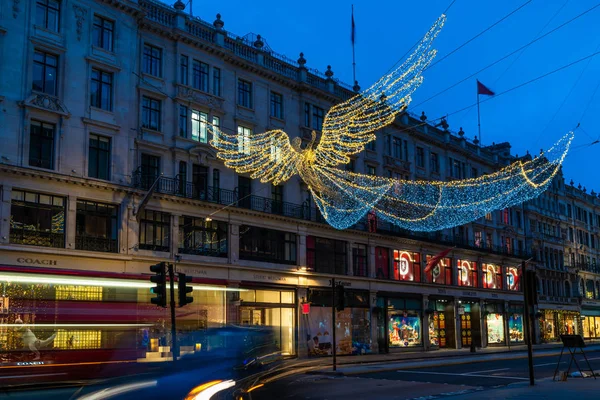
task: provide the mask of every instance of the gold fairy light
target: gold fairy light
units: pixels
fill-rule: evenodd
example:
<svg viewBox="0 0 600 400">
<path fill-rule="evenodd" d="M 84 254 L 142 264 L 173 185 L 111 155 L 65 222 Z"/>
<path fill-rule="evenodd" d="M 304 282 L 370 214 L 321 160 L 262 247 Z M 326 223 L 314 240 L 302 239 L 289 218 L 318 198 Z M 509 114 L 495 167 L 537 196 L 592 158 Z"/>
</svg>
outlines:
<svg viewBox="0 0 600 400">
<path fill-rule="evenodd" d="M 437 53 L 430 47 L 446 21 L 443 14 L 433 25 L 407 60 L 395 70 L 384 76 L 369 88 L 346 101 L 331 107 L 324 120 L 319 142 L 316 146 L 317 134 L 313 130 L 311 141 L 302 149 L 302 140 L 298 136 L 291 141 L 284 131 L 274 130 L 250 136 L 225 134 L 216 126 L 207 124 L 213 138 L 210 143 L 217 149 L 217 157 L 239 173 L 249 173 L 251 178 L 277 185 L 298 174 L 307 185 L 317 206 L 328 223 L 339 230 L 352 226 L 372 210 L 381 218 L 406 229 L 417 231 L 433 231 L 464 224 L 484 216 L 488 212 L 518 204 L 535 197 L 544 191 L 560 168 L 573 137 L 570 132 L 545 154 L 527 162 L 518 161 L 500 171 L 477 178 L 450 182 L 408 181 L 354 173 L 338 168 L 350 161 L 349 156 L 363 151 L 366 144 L 376 139 L 375 132 L 393 122 L 397 115 L 406 109 L 411 100 L 411 95 L 423 82 L 422 74 Z"/>
</svg>

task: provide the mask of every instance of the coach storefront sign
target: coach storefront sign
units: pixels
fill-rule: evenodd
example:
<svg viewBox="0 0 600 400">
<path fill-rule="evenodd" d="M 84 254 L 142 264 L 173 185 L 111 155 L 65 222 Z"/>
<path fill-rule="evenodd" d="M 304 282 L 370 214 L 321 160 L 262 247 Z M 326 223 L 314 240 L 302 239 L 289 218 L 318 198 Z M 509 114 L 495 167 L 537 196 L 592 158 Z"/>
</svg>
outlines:
<svg viewBox="0 0 600 400">
<path fill-rule="evenodd" d="M 17 263 L 21 265 L 38 266 L 57 266 L 57 260 L 51 259 L 28 258 L 23 257 L 18 257 L 16 261 L 17 261 Z"/>
</svg>

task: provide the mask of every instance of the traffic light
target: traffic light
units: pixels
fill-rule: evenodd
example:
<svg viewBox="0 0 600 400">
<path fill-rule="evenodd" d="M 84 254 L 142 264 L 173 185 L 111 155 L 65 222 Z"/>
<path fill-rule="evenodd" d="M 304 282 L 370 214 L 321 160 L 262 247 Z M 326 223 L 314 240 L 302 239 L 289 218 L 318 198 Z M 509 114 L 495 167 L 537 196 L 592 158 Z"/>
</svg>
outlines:
<svg viewBox="0 0 600 400">
<path fill-rule="evenodd" d="M 149 280 L 157 285 L 150 290 L 156 297 L 151 298 L 151 303 L 166 308 L 167 304 L 166 276 L 166 262 L 160 262 L 160 263 L 150 266 L 150 271 L 155 273 L 155 277 L 154 275 Z"/>
<path fill-rule="evenodd" d="M 345 291 L 344 286 L 340 285 L 338 285 L 335 289 L 335 296 L 336 302 L 335 306 L 338 312 L 344 310 L 345 306 Z"/>
<path fill-rule="evenodd" d="M 178 285 L 179 303 L 179 307 L 182 307 L 188 304 L 193 302 L 193 297 L 188 296 L 188 292 L 189 293 L 193 292 L 193 288 L 187 285 L 187 284 L 192 282 L 192 276 L 187 276 L 183 273 L 178 273 Z"/>
</svg>

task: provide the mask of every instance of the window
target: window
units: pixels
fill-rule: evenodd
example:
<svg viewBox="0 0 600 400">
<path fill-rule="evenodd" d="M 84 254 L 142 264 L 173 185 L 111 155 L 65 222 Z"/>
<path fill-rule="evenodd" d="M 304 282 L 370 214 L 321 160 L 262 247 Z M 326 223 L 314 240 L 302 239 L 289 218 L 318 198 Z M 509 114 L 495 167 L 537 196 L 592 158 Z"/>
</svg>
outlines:
<svg viewBox="0 0 600 400">
<path fill-rule="evenodd" d="M 475 246 L 478 247 L 482 247 L 483 245 L 483 240 L 482 231 L 475 231 L 474 234 L 475 242 Z"/>
<path fill-rule="evenodd" d="M 213 169 L 212 183 L 213 191 L 213 198 L 212 200 L 216 202 L 220 202 L 220 170 L 218 169 Z"/>
<path fill-rule="evenodd" d="M 91 85 L 90 102 L 90 106 L 109 111 L 112 111 L 112 96 L 113 74 L 93 68 L 92 71 Z"/>
<path fill-rule="evenodd" d="M 117 220 L 118 210 L 117 206 L 89 201 L 81 200 L 77 200 L 76 223 L 76 249 L 105 252 L 118 252 L 118 225 Z"/>
<path fill-rule="evenodd" d="M 180 237 L 179 248 L 179 252 L 183 254 L 191 254 L 218 257 L 228 257 L 228 223 L 219 221 L 207 221 L 203 218 L 187 216 L 179 216 L 179 231 Z"/>
<path fill-rule="evenodd" d="M 417 167 L 423 168 L 425 167 L 424 154 L 424 149 L 421 147 L 416 147 L 416 163 Z"/>
<path fill-rule="evenodd" d="M 439 173 L 439 158 L 437 153 L 432 153 L 434 152 L 430 153 L 430 168 L 432 173 Z"/>
<path fill-rule="evenodd" d="M 271 116 L 279 119 L 283 119 L 283 97 L 280 93 L 271 92 L 270 100 Z"/>
<path fill-rule="evenodd" d="M 358 244 L 354 243 L 352 248 L 353 264 L 353 271 L 355 276 L 368 277 L 368 258 L 367 245 L 363 244 Z"/>
<path fill-rule="evenodd" d="M 113 51 L 114 23 L 114 22 L 104 18 L 100 16 L 94 15 L 93 28 L 92 44 L 95 46 L 111 52 Z"/>
<path fill-rule="evenodd" d="M 193 69 L 192 73 L 193 81 L 193 87 L 197 89 L 205 92 L 209 92 L 209 84 L 208 80 L 209 76 L 209 65 L 203 62 L 194 59 L 193 64 Z"/>
<path fill-rule="evenodd" d="M 58 57 L 56 56 L 42 51 L 36 50 L 34 54 L 32 90 L 45 93 L 52 96 L 57 96 L 57 77 Z"/>
<path fill-rule="evenodd" d="M 57 32 L 59 31 L 59 22 L 60 6 L 60 2 L 56 0 L 37 0 L 36 9 L 36 24 L 44 28 Z"/>
<path fill-rule="evenodd" d="M 141 169 L 142 186 L 145 190 L 151 187 L 151 186 L 158 177 L 160 173 L 160 157 L 143 153 L 142 152 L 141 159 Z"/>
<path fill-rule="evenodd" d="M 208 138 L 207 127 L 208 116 L 206 113 L 195 110 L 192 110 L 192 134 L 191 139 L 203 143 L 207 143 Z"/>
<path fill-rule="evenodd" d="M 251 206 L 252 181 L 252 179 L 242 176 L 238 176 L 238 182 L 237 193 L 238 205 L 239 207 L 250 208 Z"/>
<path fill-rule="evenodd" d="M 501 213 L 502 223 L 508 225 L 510 224 L 510 211 L 509 209 L 505 209 L 501 211 Z"/>
<path fill-rule="evenodd" d="M 55 126 L 56 125 L 43 122 L 32 120 L 30 124 L 29 165 L 31 166 L 49 169 L 54 169 L 54 148 Z"/>
<path fill-rule="evenodd" d="M 477 168 L 473 167 L 471 169 L 471 178 L 477 178 L 478 176 L 478 172 Z"/>
<path fill-rule="evenodd" d="M 522 228 L 521 213 L 521 212 L 517 210 L 516 213 L 516 224 L 517 228 Z"/>
<path fill-rule="evenodd" d="M 282 214 L 284 210 L 283 205 L 284 198 L 283 197 L 283 185 L 272 185 L 271 196 L 272 202 L 271 209 L 272 207 L 272 212 L 278 214 Z"/>
<path fill-rule="evenodd" d="M 491 264 L 482 264 L 483 282 L 483 288 L 488 289 L 502 289 L 502 271 L 501 267 Z"/>
<path fill-rule="evenodd" d="M 179 136 L 185 138 L 189 137 L 188 136 L 188 109 L 187 107 L 183 105 L 179 105 Z"/>
<path fill-rule="evenodd" d="M 376 175 L 376 168 L 375 166 L 367 165 L 367 174 L 370 175 Z"/>
<path fill-rule="evenodd" d="M 375 248 L 375 257 L 376 279 L 389 279 L 389 249 L 384 247 L 379 247 L 379 246 Z"/>
<path fill-rule="evenodd" d="M 452 260 L 449 258 L 444 258 L 440 260 L 434 265 L 430 264 L 433 257 L 428 254 L 426 258 L 427 264 L 425 270 L 425 274 L 427 282 L 432 283 L 447 285 L 452 285 Z"/>
<path fill-rule="evenodd" d="M 142 126 L 145 128 L 160 131 L 161 127 L 161 101 L 149 97 L 143 96 L 142 105 Z"/>
<path fill-rule="evenodd" d="M 488 213 L 486 213 L 485 218 L 485 220 L 490 221 L 492 221 L 492 213 L 490 212 Z"/>
<path fill-rule="evenodd" d="M 311 107 L 309 103 L 305 103 L 304 106 L 304 123 L 305 127 L 310 127 L 310 111 Z"/>
<path fill-rule="evenodd" d="M 178 194 L 185 196 L 187 195 L 187 162 L 183 161 L 179 161 L 179 172 L 176 178 L 178 185 Z"/>
<path fill-rule="evenodd" d="M 143 52 L 143 72 L 157 77 L 162 77 L 162 49 L 149 44 L 145 44 Z"/>
<path fill-rule="evenodd" d="M 110 180 L 110 152 L 111 148 L 110 143 L 110 138 L 108 138 L 92 134 L 89 140 L 89 151 L 88 174 L 89 177 L 106 180 Z"/>
<path fill-rule="evenodd" d="M 242 126 L 238 126 L 238 151 L 249 156 L 250 152 L 250 144 L 252 133 L 252 129 Z"/>
<path fill-rule="evenodd" d="M 209 171 L 207 166 L 197 165 L 199 164 L 193 164 L 192 173 L 193 195 L 192 193 L 193 198 L 198 199 L 205 200 L 207 199 Z"/>
<path fill-rule="evenodd" d="M 307 266 L 309 270 L 322 273 L 345 275 L 347 272 L 348 261 L 347 256 L 347 242 L 338 240 L 322 238 L 313 236 L 307 236 Z"/>
<path fill-rule="evenodd" d="M 312 108 L 313 109 L 312 116 L 312 128 L 316 130 L 322 130 L 322 128 L 325 112 L 324 114 L 324 109 L 321 108 L 313 105 Z"/>
<path fill-rule="evenodd" d="M 376 140 L 371 140 L 373 141 L 369 141 L 366 145 L 366 149 L 370 151 L 376 151 Z"/>
<path fill-rule="evenodd" d="M 140 220 L 139 248 L 145 250 L 162 251 L 167 252 L 170 248 L 170 214 L 151 210 L 143 210 Z"/>
<path fill-rule="evenodd" d="M 220 68 L 213 67 L 213 94 L 216 96 L 221 96 L 221 72 Z"/>
<path fill-rule="evenodd" d="M 477 263 L 472 261 L 464 260 L 458 260 L 458 286 L 478 287 Z"/>
<path fill-rule="evenodd" d="M 421 278 L 420 254 L 403 250 L 393 250 L 393 279 L 403 281 L 409 281 L 420 282 Z"/>
<path fill-rule="evenodd" d="M 346 164 L 346 170 L 352 172 L 356 171 L 355 170 L 355 160 L 351 158 L 348 164 Z"/>
<path fill-rule="evenodd" d="M 64 248 L 65 219 L 66 203 L 65 199 L 61 197 L 30 192 L 13 189 L 12 193 L 10 227 L 10 243 L 59 248 Z"/>
<path fill-rule="evenodd" d="M 238 78 L 238 105 L 248 108 L 253 108 L 252 99 L 252 83 Z"/>
<path fill-rule="evenodd" d="M 286 264 L 296 264 L 296 234 L 251 226 L 243 225 L 240 228 L 240 249 L 239 251 L 240 259 L 281 263 Z"/>
<path fill-rule="evenodd" d="M 180 83 L 183 85 L 188 85 L 188 79 L 189 73 L 188 68 L 189 64 L 189 60 L 188 56 L 184 55 L 180 55 Z"/>
<path fill-rule="evenodd" d="M 393 150 L 392 153 L 394 158 L 401 159 L 402 157 L 402 140 L 399 138 L 394 137 L 392 142 L 392 146 Z"/>
</svg>

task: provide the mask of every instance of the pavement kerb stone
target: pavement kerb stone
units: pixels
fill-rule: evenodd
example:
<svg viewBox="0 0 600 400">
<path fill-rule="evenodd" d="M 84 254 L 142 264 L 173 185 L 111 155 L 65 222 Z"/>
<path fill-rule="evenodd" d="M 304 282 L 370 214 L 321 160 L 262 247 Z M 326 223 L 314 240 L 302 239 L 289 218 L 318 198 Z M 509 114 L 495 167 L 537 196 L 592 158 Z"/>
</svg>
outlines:
<svg viewBox="0 0 600 400">
<path fill-rule="evenodd" d="M 393 361 L 394 367 L 369 368 L 365 368 L 355 371 L 324 371 L 323 368 L 331 368 L 331 366 L 325 367 L 318 369 L 307 371 L 306 374 L 316 374 L 332 376 L 350 376 L 395 371 L 404 368 L 412 368 L 414 369 L 444 366 L 461 365 L 472 363 L 479 363 L 493 361 L 523 359 L 527 358 L 527 354 L 515 355 L 514 356 L 493 358 L 495 357 L 485 357 L 463 360 L 448 360 L 449 357 L 444 357 L 445 359 L 440 360 L 436 363 L 427 363 L 427 360 L 422 360 L 418 362 L 409 359 L 402 362 L 401 360 Z M 537 355 L 538 358 L 543 357 L 549 357 L 559 355 L 561 351 L 549 351 L 541 354 Z M 349 368 L 360 368 L 360 364 L 354 367 L 348 364 L 337 367 L 342 369 Z M 501 353 L 492 353 L 484 354 L 487 356 L 502 355 L 509 354 L 509 352 L 503 352 Z M 375 362 L 369 364 L 379 364 L 384 362 Z"/>
</svg>

